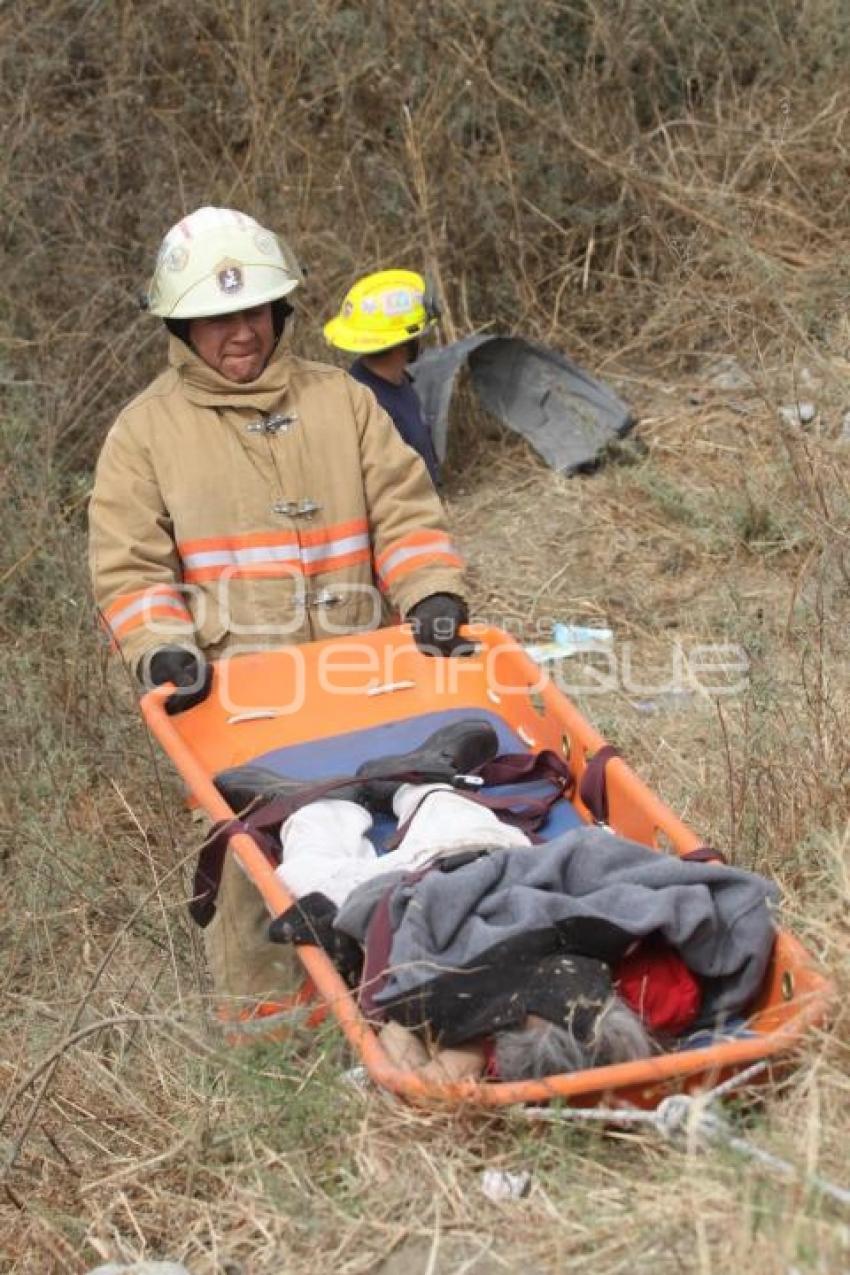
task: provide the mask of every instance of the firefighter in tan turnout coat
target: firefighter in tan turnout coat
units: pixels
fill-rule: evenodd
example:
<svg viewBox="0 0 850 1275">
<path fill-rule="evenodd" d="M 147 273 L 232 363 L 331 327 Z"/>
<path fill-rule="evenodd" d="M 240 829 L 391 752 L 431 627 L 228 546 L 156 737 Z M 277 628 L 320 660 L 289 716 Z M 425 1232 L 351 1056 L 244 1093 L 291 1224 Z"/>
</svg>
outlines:
<svg viewBox="0 0 850 1275">
<path fill-rule="evenodd" d="M 211 691 L 211 659 L 377 626 L 387 604 L 412 623 L 416 640 L 431 654 L 450 655 L 461 644 L 457 629 L 468 618 L 462 598 L 461 563 L 447 532 L 442 509 L 420 457 L 405 444 L 371 393 L 340 370 L 293 356 L 282 334 L 291 307 L 285 299 L 303 278 L 287 244 L 241 212 L 204 207 L 174 226 L 162 243 L 149 293 L 149 310 L 170 328 L 169 368 L 123 410 L 109 433 L 99 459 L 90 511 L 90 551 L 94 593 L 105 627 L 144 688 L 173 682 L 168 712 L 190 709 Z M 231 863 L 225 870 L 216 917 L 205 933 L 216 988 L 228 998 L 270 999 L 285 988 L 285 955 L 266 939 L 268 918 L 253 885 Z"/>
</svg>

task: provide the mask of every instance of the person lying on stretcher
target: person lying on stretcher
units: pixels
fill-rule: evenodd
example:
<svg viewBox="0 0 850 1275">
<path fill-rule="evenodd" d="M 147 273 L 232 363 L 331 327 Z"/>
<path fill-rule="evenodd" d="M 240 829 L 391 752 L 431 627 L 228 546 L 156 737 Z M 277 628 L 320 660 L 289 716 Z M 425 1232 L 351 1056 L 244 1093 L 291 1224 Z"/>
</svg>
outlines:
<svg viewBox="0 0 850 1275">
<path fill-rule="evenodd" d="M 692 1026 L 715 1026 L 744 1010 L 761 986 L 775 935 L 771 911 L 776 889 L 755 874 L 659 854 L 600 827 L 581 827 L 540 845 L 453 786 L 459 775 L 475 770 L 496 755 L 497 737 L 488 723 L 468 720 L 437 731 L 414 753 L 368 762 L 342 794 L 308 802 L 286 818 L 280 830 L 281 860 L 276 873 L 297 902 L 269 926 L 274 942 L 321 945 L 357 993 L 366 1017 L 383 1027 L 382 1039 L 393 1061 L 444 1081 L 481 1074 L 507 1081 L 556 1074 L 643 1058 Z M 297 792 L 298 785 L 255 767 L 221 773 L 216 784 L 233 807 Z M 368 837 L 375 812 L 394 813 L 402 835 L 396 849 L 379 857 Z M 441 777 L 438 782 L 404 782 L 399 774 L 412 780 Z"/>
</svg>

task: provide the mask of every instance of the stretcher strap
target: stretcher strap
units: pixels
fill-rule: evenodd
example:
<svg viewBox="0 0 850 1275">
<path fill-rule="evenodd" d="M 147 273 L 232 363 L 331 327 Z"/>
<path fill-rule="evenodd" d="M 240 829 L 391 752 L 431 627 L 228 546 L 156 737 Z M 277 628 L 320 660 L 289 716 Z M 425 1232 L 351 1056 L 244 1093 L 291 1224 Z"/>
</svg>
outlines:
<svg viewBox="0 0 850 1275">
<path fill-rule="evenodd" d="M 606 775 L 607 764 L 612 758 L 620 755 L 619 751 L 614 745 L 605 745 L 588 759 L 579 786 L 579 797 L 597 824 L 608 824 L 608 805 Z M 683 861 L 727 863 L 727 859 L 722 852 L 706 844 L 702 844 L 680 856 Z"/>
<path fill-rule="evenodd" d="M 613 745 L 607 744 L 602 747 L 587 760 L 579 786 L 579 797 L 597 824 L 608 824 L 608 806 L 606 776 L 606 766 L 612 758 L 620 755 L 619 750 Z"/>
<path fill-rule="evenodd" d="M 306 783 L 293 793 L 275 798 L 248 812 L 242 817 L 216 823 L 199 851 L 194 880 L 194 894 L 188 905 L 191 917 L 204 929 L 215 916 L 217 897 L 230 838 L 236 833 L 243 833 L 251 837 L 272 865 L 276 867 L 280 860 L 279 829 L 284 821 L 301 808 L 329 796 L 345 797 L 346 790 L 358 787 L 364 780 L 355 776 L 345 776 L 314 783 Z M 381 779 L 395 779 L 422 782 L 422 775 L 405 774 L 396 776 L 382 775 Z"/>
<path fill-rule="evenodd" d="M 362 972 L 359 991 L 359 1004 L 364 1016 L 371 1021 L 385 1021 L 386 1015 L 375 999 L 387 983 L 391 970 L 390 958 L 394 935 L 390 915 L 391 901 L 400 882 L 394 881 L 382 894 L 372 913 L 365 936 Z M 420 869 L 404 874 L 401 882 L 406 886 L 414 885 L 433 871 L 453 871 L 488 854 L 485 850 L 459 852 L 430 862 Z"/>
<path fill-rule="evenodd" d="M 188 907 L 193 918 L 203 929 L 212 920 L 229 840 L 235 832 L 244 832 L 252 838 L 273 865 L 280 859 L 278 834 L 281 824 L 291 815 L 306 805 L 329 796 L 345 797 L 346 791 L 363 784 L 363 777 L 339 776 L 324 781 L 303 784 L 296 792 L 269 800 L 243 816 L 216 824 L 200 851 L 195 876 L 194 895 Z M 477 772 L 486 786 L 547 780 L 553 784 L 553 791 L 543 796 L 462 794 L 494 811 L 501 820 L 532 834 L 544 824 L 553 805 L 571 792 L 574 786 L 573 774 L 564 760 L 550 749 L 537 754 L 506 754 L 487 763 Z M 422 772 L 373 775 L 373 780 L 421 783 L 430 781 Z M 392 849 L 399 843 L 405 826 L 389 844 Z"/>
<path fill-rule="evenodd" d="M 371 916 L 365 938 L 363 971 L 359 992 L 360 1008 L 366 1018 L 372 1022 L 383 1020 L 383 1013 L 375 1003 L 375 997 L 383 989 L 388 977 L 393 936 L 393 932 L 390 920 L 390 905 L 395 886 L 383 892 Z M 430 866 L 424 871 L 404 877 L 406 882 L 418 880 Z"/>
<path fill-rule="evenodd" d="M 490 810 L 503 822 L 519 829 L 531 838 L 544 826 L 553 806 L 559 801 L 572 795 L 575 785 L 574 776 L 564 759 L 550 749 L 537 753 L 505 754 L 486 763 L 474 772 L 483 782 L 485 787 L 546 781 L 554 786 L 549 793 L 533 796 L 520 793 L 490 795 L 480 790 L 459 790 L 458 795 Z M 387 849 L 392 850 L 399 846 L 419 808 L 420 803 L 387 843 Z"/>
<path fill-rule="evenodd" d="M 690 851 L 681 855 L 680 858 L 685 861 L 700 862 L 716 862 L 724 864 L 728 862 L 726 856 L 719 850 L 706 844 L 701 844 Z"/>
<path fill-rule="evenodd" d="M 504 754 L 486 763 L 476 772 L 488 787 L 546 779 L 556 783 L 561 789 L 561 795 L 569 795 L 574 785 L 574 778 L 571 770 L 565 760 L 552 750 L 545 749 L 537 753 Z"/>
<path fill-rule="evenodd" d="M 192 917 L 201 928 L 205 928 L 215 916 L 217 897 L 230 838 L 237 833 L 244 833 L 252 839 L 274 867 L 280 862 L 279 827 L 290 815 L 305 805 L 329 795 L 340 793 L 361 781 L 344 777 L 306 785 L 297 792 L 285 797 L 278 797 L 245 814 L 243 818 L 235 818 L 216 823 L 199 851 L 194 880 L 194 892 L 188 906 Z"/>
<path fill-rule="evenodd" d="M 209 836 L 200 849 L 194 876 L 193 895 L 188 904 L 190 915 L 201 928 L 205 928 L 215 916 L 217 898 L 230 837 L 237 833 L 244 833 L 250 837 L 273 866 L 279 862 L 279 850 L 273 837 L 251 826 L 248 821 L 234 819 L 214 825 Z"/>
<path fill-rule="evenodd" d="M 357 788 L 363 780 L 355 776 L 339 776 L 326 780 L 312 783 L 306 782 L 295 791 L 285 796 L 278 796 L 250 811 L 244 817 L 244 823 L 251 830 L 276 835 L 282 823 L 293 814 L 305 806 L 330 796 L 339 796 L 344 799 L 346 789 Z M 232 823 L 221 825 L 229 837 Z"/>
</svg>

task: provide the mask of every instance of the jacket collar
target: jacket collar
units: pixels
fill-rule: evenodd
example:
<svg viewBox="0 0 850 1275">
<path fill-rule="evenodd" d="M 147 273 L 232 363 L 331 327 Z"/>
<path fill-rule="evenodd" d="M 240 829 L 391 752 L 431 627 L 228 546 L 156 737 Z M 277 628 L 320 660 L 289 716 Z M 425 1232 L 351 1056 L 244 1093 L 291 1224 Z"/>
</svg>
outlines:
<svg viewBox="0 0 850 1275">
<path fill-rule="evenodd" d="M 288 387 L 293 356 L 286 347 L 285 338 L 280 340 L 263 372 L 254 381 L 242 384 L 230 381 L 204 362 L 178 337 L 170 335 L 168 353 L 169 363 L 178 373 L 183 391 L 190 402 L 199 406 L 210 407 L 248 408 L 263 412 L 271 411 L 279 404 Z"/>
</svg>

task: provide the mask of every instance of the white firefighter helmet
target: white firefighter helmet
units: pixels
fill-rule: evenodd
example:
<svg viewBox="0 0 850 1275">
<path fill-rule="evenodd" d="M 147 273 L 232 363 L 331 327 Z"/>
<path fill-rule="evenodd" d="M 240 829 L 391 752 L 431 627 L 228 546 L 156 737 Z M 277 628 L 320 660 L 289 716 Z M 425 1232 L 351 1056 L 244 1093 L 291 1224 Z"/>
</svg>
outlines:
<svg viewBox="0 0 850 1275">
<path fill-rule="evenodd" d="M 202 207 L 175 224 L 163 239 L 147 294 L 147 308 L 151 314 L 166 319 L 192 319 L 230 313 L 260 305 L 286 296 L 302 282 L 303 274 L 294 254 L 284 240 L 247 215 L 233 209 Z"/>
</svg>

